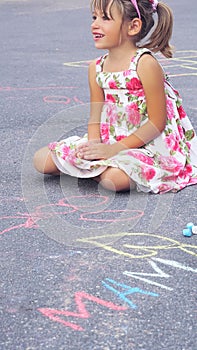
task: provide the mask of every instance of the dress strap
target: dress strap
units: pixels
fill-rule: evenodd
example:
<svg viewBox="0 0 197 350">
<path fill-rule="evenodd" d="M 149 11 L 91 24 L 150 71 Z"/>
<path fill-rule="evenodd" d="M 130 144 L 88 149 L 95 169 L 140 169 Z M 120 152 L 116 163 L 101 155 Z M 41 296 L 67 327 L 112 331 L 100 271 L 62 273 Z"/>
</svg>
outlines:
<svg viewBox="0 0 197 350">
<path fill-rule="evenodd" d="M 99 57 L 96 61 L 96 73 L 98 73 L 102 71 L 103 70 L 103 66 L 105 59 L 106 58 L 108 54 L 106 54 L 104 55 Z"/>
<path fill-rule="evenodd" d="M 135 70 L 136 71 L 138 63 L 138 62 L 140 58 L 143 54 L 147 53 L 152 55 L 152 53 L 149 49 L 145 48 L 141 48 L 136 51 L 136 55 L 132 58 L 131 62 L 130 67 L 131 70 Z"/>
</svg>

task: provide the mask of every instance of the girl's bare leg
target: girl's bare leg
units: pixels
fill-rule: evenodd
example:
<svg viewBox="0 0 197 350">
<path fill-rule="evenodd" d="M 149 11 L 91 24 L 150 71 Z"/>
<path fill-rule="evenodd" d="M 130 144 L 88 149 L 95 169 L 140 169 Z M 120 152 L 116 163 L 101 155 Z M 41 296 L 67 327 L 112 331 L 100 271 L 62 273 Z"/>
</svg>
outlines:
<svg viewBox="0 0 197 350">
<path fill-rule="evenodd" d="M 135 182 L 130 179 L 129 177 L 123 170 L 116 168 L 108 167 L 102 174 L 95 178 L 92 179 L 94 179 L 98 182 L 105 188 L 112 191 L 118 191 L 116 192 L 123 191 L 127 191 L 135 188 L 136 186 Z"/>
<path fill-rule="evenodd" d="M 49 147 L 43 147 L 35 153 L 33 161 L 35 169 L 39 172 L 45 174 L 51 174 L 56 175 L 60 174 L 60 172 L 56 166 L 54 162 L 52 157 L 51 152 L 48 148 Z"/>
</svg>

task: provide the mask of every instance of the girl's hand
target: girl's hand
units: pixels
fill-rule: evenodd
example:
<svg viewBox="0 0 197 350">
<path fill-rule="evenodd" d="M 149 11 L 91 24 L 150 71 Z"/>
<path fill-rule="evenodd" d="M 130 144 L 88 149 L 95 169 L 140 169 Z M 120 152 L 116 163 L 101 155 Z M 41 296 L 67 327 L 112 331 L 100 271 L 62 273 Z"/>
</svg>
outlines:
<svg viewBox="0 0 197 350">
<path fill-rule="evenodd" d="M 76 150 L 77 156 L 86 160 L 94 160 L 107 159 L 112 157 L 118 153 L 126 147 L 119 143 L 115 143 L 111 145 L 95 142 L 93 142 L 89 141 L 89 142 L 79 145 Z"/>
</svg>

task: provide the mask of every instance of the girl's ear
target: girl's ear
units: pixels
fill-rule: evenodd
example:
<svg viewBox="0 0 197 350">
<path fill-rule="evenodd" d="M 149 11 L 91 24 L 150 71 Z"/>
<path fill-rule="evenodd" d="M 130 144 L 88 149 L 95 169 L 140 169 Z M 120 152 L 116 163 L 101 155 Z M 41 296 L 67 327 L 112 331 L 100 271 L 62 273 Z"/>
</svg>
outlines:
<svg viewBox="0 0 197 350">
<path fill-rule="evenodd" d="M 135 18 L 130 22 L 128 24 L 128 35 L 132 36 L 136 35 L 141 31 L 142 23 L 141 19 L 137 18 Z"/>
</svg>

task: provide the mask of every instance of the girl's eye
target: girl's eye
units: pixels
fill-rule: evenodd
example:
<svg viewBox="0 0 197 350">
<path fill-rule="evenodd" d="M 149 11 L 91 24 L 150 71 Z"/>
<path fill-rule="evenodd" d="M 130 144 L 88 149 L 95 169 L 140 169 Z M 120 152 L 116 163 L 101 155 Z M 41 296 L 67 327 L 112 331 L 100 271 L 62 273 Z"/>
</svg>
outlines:
<svg viewBox="0 0 197 350">
<path fill-rule="evenodd" d="M 106 15 L 103 15 L 102 19 L 103 17 L 103 20 L 110 20 L 111 18 Z"/>
<path fill-rule="evenodd" d="M 104 21 L 108 21 L 111 20 L 110 16 L 106 15 L 108 14 L 104 14 L 103 13 L 102 18 Z M 95 21 L 96 20 L 98 16 L 97 15 L 93 15 L 92 17 L 92 21 Z"/>
</svg>

